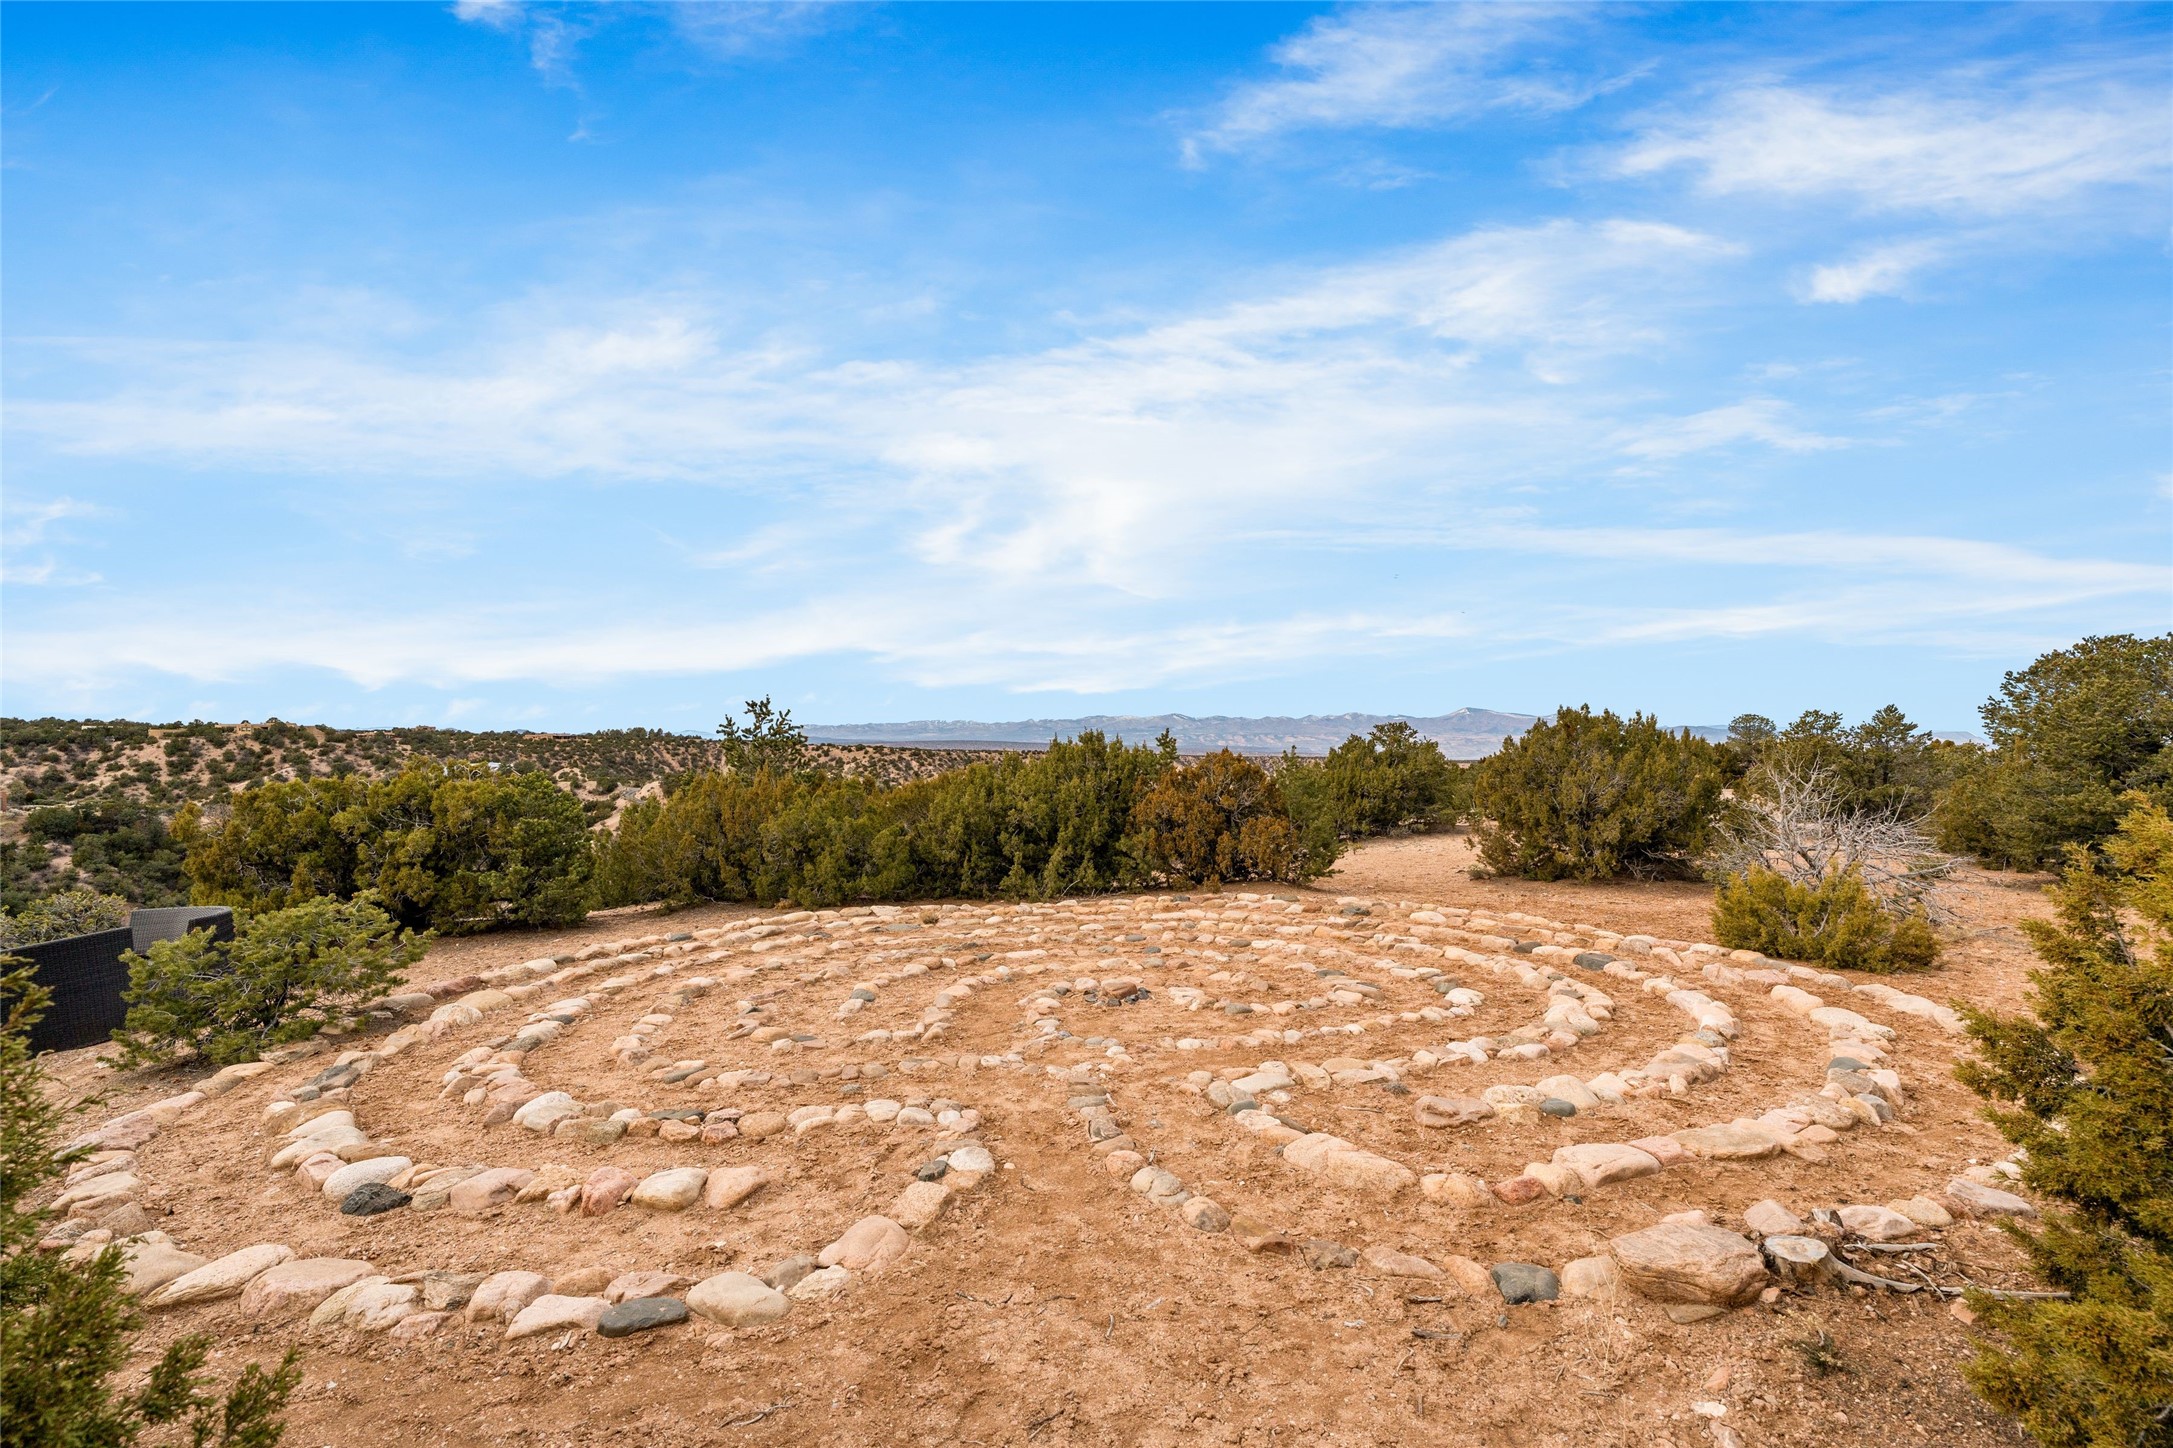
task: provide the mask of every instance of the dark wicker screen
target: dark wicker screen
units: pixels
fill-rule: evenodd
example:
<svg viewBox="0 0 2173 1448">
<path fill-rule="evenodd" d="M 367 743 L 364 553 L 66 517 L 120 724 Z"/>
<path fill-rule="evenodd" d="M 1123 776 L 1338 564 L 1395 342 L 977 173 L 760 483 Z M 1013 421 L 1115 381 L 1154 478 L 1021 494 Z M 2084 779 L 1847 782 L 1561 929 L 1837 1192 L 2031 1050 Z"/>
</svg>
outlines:
<svg viewBox="0 0 2173 1448">
<path fill-rule="evenodd" d="M 104 1042 L 124 1022 L 127 1007 L 122 997 L 129 984 L 129 971 L 121 961 L 125 951 L 146 951 L 155 941 L 181 938 L 192 929 L 208 928 L 218 940 L 234 937 L 234 916 L 229 907 L 179 907 L 133 911 L 128 927 L 15 948 L 9 952 L 32 963 L 35 981 L 53 992 L 52 1004 L 29 1035 L 33 1052 L 75 1049 Z"/>
<path fill-rule="evenodd" d="M 52 990 L 52 1005 L 31 1031 L 29 1041 L 32 1051 L 65 1050 L 102 1043 L 120 1026 L 127 1011 L 122 996 L 130 976 L 120 957 L 132 946 L 132 931 L 127 927 L 14 948 L 9 952 L 32 963 L 35 982 Z"/>
</svg>

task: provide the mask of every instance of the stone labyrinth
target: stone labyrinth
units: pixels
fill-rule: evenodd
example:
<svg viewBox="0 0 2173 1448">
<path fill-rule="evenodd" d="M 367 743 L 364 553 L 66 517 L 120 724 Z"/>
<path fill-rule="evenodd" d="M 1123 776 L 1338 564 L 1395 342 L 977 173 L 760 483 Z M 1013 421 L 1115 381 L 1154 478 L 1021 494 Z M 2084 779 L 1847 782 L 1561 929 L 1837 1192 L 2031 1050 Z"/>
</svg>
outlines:
<svg viewBox="0 0 2173 1448">
<path fill-rule="evenodd" d="M 1992 1184 L 2017 1172 L 2005 1162 L 1895 1204 L 1754 1204 L 1733 1231 L 1702 1210 L 1676 1214 L 1570 1263 L 1498 1262 L 1346 1238 L 1363 1204 L 1401 1200 L 1466 1214 L 1589 1195 L 1702 1160 L 1820 1159 L 1906 1110 L 1905 1061 L 1887 1015 L 1958 1032 L 1953 1012 L 1920 996 L 1705 945 L 1424 904 L 1238 894 L 796 912 L 596 946 L 390 997 L 367 1012 L 383 1035 L 318 1039 L 215 1074 L 195 1090 L 104 1124 L 67 1180 L 50 1249 L 85 1254 L 117 1241 L 148 1307 L 182 1309 L 237 1296 L 253 1317 L 420 1338 L 452 1322 L 502 1323 L 507 1337 L 589 1330 L 617 1337 L 697 1317 L 738 1329 L 773 1321 L 833 1293 L 883 1293 L 885 1269 L 910 1254 L 940 1249 L 954 1203 L 1010 1188 L 1062 1151 L 1165 1211 L 1163 1230 L 1220 1251 L 1285 1260 L 1292 1271 L 1350 1268 L 1518 1302 L 1629 1291 L 1664 1303 L 1681 1321 L 1857 1274 L 1838 1249 L 1937 1233 L 1956 1214 L 2030 1213 L 2030 1204 Z M 265 1149 L 233 1170 L 269 1173 L 282 1208 L 398 1222 L 437 1213 L 486 1225 L 501 1269 L 455 1271 L 430 1261 L 305 1258 L 272 1241 L 209 1259 L 188 1250 L 191 1221 L 147 1216 L 152 1141 L 218 1113 L 205 1103 L 243 1087 L 260 1096 Z M 653 1270 L 540 1273 L 517 1266 L 537 1239 L 606 1232 L 635 1220 L 658 1257 Z M 1738 1081 L 1752 1040 L 1818 1062 L 1762 1099 Z M 745 1268 L 695 1279 L 670 1269 L 729 1224 L 752 1244 Z M 1640 1107 L 1661 1100 L 1703 1123 L 1658 1133 L 1636 1129 Z"/>
</svg>

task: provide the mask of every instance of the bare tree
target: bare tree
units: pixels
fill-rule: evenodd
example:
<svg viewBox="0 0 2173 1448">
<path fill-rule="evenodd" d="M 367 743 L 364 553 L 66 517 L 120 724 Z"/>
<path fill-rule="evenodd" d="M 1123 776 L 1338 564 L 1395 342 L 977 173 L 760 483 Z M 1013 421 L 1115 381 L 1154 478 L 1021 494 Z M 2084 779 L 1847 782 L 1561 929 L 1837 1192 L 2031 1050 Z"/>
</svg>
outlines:
<svg viewBox="0 0 2173 1448">
<path fill-rule="evenodd" d="M 1964 860 L 1936 852 L 1922 822 L 1893 811 L 1851 812 L 1840 806 L 1838 791 L 1823 770 L 1761 765 L 1739 787 L 1719 829 L 1714 863 L 1725 873 L 1741 874 L 1758 865 L 1796 884 L 1814 888 L 1828 878 L 1853 871 L 1887 910 L 1922 915 L 1933 925 L 1951 924 L 1955 913 L 1945 905 L 1939 889 Z"/>
</svg>

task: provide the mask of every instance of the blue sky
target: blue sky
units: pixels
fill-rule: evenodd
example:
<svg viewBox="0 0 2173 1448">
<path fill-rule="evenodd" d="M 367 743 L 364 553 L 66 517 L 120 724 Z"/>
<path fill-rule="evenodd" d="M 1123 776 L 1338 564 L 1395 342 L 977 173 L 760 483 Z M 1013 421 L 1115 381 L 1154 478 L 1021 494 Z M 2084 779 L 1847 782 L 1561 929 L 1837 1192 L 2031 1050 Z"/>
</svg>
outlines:
<svg viewBox="0 0 2173 1448">
<path fill-rule="evenodd" d="M 1897 703 L 1927 725 L 1965 728 L 2002 671 L 2085 635 L 2173 624 L 2173 414 L 2168 392 L 2173 9 L 2150 6 L 1697 7 L 121 5 L 0 6 L 5 125 L 2 709 L 9 713 L 704 730 L 743 697 L 767 691 L 811 722 L 1123 712 L 1282 713 L 1606 705 L 1688 723 Z"/>
</svg>

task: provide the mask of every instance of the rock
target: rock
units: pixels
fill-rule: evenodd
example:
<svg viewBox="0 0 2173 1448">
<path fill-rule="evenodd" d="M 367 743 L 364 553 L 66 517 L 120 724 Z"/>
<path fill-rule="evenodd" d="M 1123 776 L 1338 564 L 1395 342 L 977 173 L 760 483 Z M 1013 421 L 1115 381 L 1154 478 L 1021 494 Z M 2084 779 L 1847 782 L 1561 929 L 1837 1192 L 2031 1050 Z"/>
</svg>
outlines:
<svg viewBox="0 0 2173 1448">
<path fill-rule="evenodd" d="M 1361 1258 L 1358 1252 L 1344 1244 L 1329 1239 L 1308 1239 L 1300 1245 L 1300 1252 L 1307 1265 L 1315 1270 L 1346 1269 L 1355 1267 Z"/>
<path fill-rule="evenodd" d="M 939 1181 L 917 1180 L 907 1186 L 891 1206 L 889 1216 L 909 1231 L 919 1231 L 933 1223 L 943 1212 L 951 1197 L 951 1191 Z"/>
<path fill-rule="evenodd" d="M 1179 1215 L 1189 1225 L 1200 1231 L 1213 1234 L 1224 1232 L 1229 1228 L 1232 1218 L 1228 1211 L 1210 1199 L 1200 1196 L 1192 1196 L 1179 1206 Z"/>
<path fill-rule="evenodd" d="M 379 1156 L 353 1162 L 332 1173 L 323 1184 L 322 1193 L 331 1202 L 340 1203 L 357 1188 L 366 1184 L 385 1183 L 391 1178 L 409 1170 L 413 1163 L 409 1158 L 400 1156 Z"/>
<path fill-rule="evenodd" d="M 695 1167 L 664 1169 L 645 1178 L 632 1190 L 631 1199 L 633 1205 L 659 1211 L 681 1211 L 693 1205 L 702 1195 L 708 1174 L 706 1169 Z"/>
<path fill-rule="evenodd" d="M 1769 1277 L 1757 1247 L 1738 1234 L 1708 1225 L 1665 1223 L 1612 1239 L 1607 1245 L 1626 1286 L 1647 1298 L 1667 1302 L 1740 1306 L 1754 1299 Z"/>
<path fill-rule="evenodd" d="M 331 1325 L 319 1318 L 328 1316 L 326 1309 L 337 1303 L 336 1314 L 329 1315 L 332 1322 L 359 1331 L 384 1331 L 419 1310 L 419 1291 L 415 1286 L 393 1283 L 383 1278 L 368 1278 L 353 1284 L 330 1297 L 313 1312 L 310 1321 L 312 1326 Z"/>
<path fill-rule="evenodd" d="M 614 1338 L 630 1336 L 641 1332 L 684 1322 L 690 1313 L 685 1301 L 667 1296 L 633 1297 L 608 1307 L 596 1320 L 595 1329 L 600 1336 Z"/>
<path fill-rule="evenodd" d="M 521 1310 L 509 1324 L 505 1338 L 512 1340 L 549 1332 L 570 1329 L 595 1329 L 611 1305 L 600 1297 L 581 1297 L 547 1294 L 537 1298 Z"/>
<path fill-rule="evenodd" d="M 1958 1177 L 1948 1183 L 1945 1192 L 1948 1203 L 1962 1215 L 1976 1217 L 2035 1217 L 2038 1210 L 2022 1197 L 1999 1189 Z"/>
<path fill-rule="evenodd" d="M 470 1302 L 475 1292 L 486 1277 L 481 1273 L 459 1273 L 437 1270 L 429 1270 L 395 1279 L 404 1282 L 411 1282 L 419 1288 L 422 1308 L 428 1311 L 448 1311 L 463 1308 Z"/>
<path fill-rule="evenodd" d="M 1553 1164 L 1574 1171 L 1586 1188 L 1595 1188 L 1621 1181 L 1657 1174 L 1661 1169 L 1660 1163 L 1642 1150 L 1624 1144 L 1594 1143 L 1559 1148 L 1553 1155 Z"/>
<path fill-rule="evenodd" d="M 1869 1241 L 1880 1242 L 1900 1241 L 1915 1235 L 1921 1230 L 1918 1224 L 1903 1214 L 1883 1206 L 1869 1205 L 1851 1205 L 1840 1208 L 1837 1214 L 1842 1224 L 1848 1231 Z"/>
<path fill-rule="evenodd" d="M 1546 1098 L 1564 1101 L 1576 1111 L 1592 1110 L 1600 1105 L 1600 1098 L 1593 1093 L 1582 1079 L 1572 1075 L 1561 1074 L 1545 1078 L 1536 1083 L 1536 1089 L 1544 1093 Z"/>
<path fill-rule="evenodd" d="M 1952 1225 L 1953 1217 L 1944 1207 L 1927 1197 L 1919 1195 L 1906 1200 L 1888 1204 L 1896 1211 L 1922 1227 L 1933 1229 L 1940 1229 Z"/>
<path fill-rule="evenodd" d="M 608 1214 L 626 1200 L 640 1183 L 640 1179 L 631 1172 L 619 1167 L 605 1166 L 591 1173 L 582 1186 L 579 1202 L 579 1214 L 585 1217 L 598 1217 Z"/>
<path fill-rule="evenodd" d="M 1490 1275 L 1494 1286 L 1505 1302 L 1512 1305 L 1557 1300 L 1561 1290 L 1560 1280 L 1552 1270 L 1532 1264 L 1517 1263 L 1503 1263 L 1493 1266 Z"/>
<path fill-rule="evenodd" d="M 1694 1159 L 1680 1142 L 1669 1136 L 1658 1136 L 1632 1140 L 1628 1145 L 1645 1152 L 1659 1162 L 1664 1171 Z"/>
<path fill-rule="evenodd" d="M 571 1270 L 558 1276 L 550 1286 L 554 1294 L 564 1296 L 597 1296 L 602 1294 L 609 1284 L 619 1275 L 604 1267 L 594 1265 Z"/>
<path fill-rule="evenodd" d="M 239 1294 L 255 1276 L 295 1257 L 293 1251 L 284 1245 L 262 1244 L 238 1250 L 173 1279 L 147 1297 L 147 1306 L 161 1308 L 222 1299 Z"/>
<path fill-rule="evenodd" d="M 1572 1298 L 1590 1298 L 1611 1296 L 1621 1287 L 1619 1273 L 1612 1258 L 1603 1254 L 1576 1259 L 1564 1265 L 1560 1273 L 1560 1289 Z"/>
<path fill-rule="evenodd" d="M 1550 1097 L 1539 1103 L 1538 1109 L 1543 1114 L 1560 1118 L 1574 1117 L 1579 1110 L 1573 1103 L 1560 1098 Z"/>
<path fill-rule="evenodd" d="M 1295 1251 L 1295 1243 L 1285 1234 L 1255 1220 L 1240 1216 L 1233 1216 L 1227 1235 L 1247 1251 L 1265 1254 L 1287 1254 Z"/>
<path fill-rule="evenodd" d="M 1442 1270 L 1423 1258 L 1381 1245 L 1371 1245 L 1360 1254 L 1360 1261 L 1370 1270 L 1386 1276 L 1438 1279 L 1443 1276 Z"/>
<path fill-rule="evenodd" d="M 530 1099 L 517 1108 L 510 1117 L 512 1124 L 541 1133 L 549 1133 L 558 1120 L 579 1114 L 580 1105 L 570 1094 L 562 1091 L 547 1091 Z"/>
<path fill-rule="evenodd" d="M 243 1290 L 239 1306 L 245 1315 L 260 1322 L 274 1322 L 311 1311 L 333 1293 L 376 1273 L 370 1262 L 351 1259 L 313 1258 L 288 1260 L 270 1268 L 253 1278 Z"/>
<path fill-rule="evenodd" d="M 1664 1314 L 1673 1322 L 1683 1325 L 1695 1324 L 1723 1315 L 1726 1309 L 1714 1304 L 1670 1302 L 1663 1304 Z"/>
<path fill-rule="evenodd" d="M 515 1201 L 523 1189 L 532 1184 L 536 1176 L 534 1172 L 516 1168 L 494 1168 L 453 1184 L 448 1191 L 448 1207 L 461 1215 L 479 1215 Z"/>
<path fill-rule="evenodd" d="M 549 1291 L 551 1282 L 539 1273 L 523 1271 L 504 1271 L 490 1275 L 475 1289 L 466 1306 L 465 1317 L 470 1322 L 509 1320 L 522 1309 Z"/>
<path fill-rule="evenodd" d="M 996 1164 L 992 1155 L 985 1147 L 975 1143 L 967 1143 L 954 1148 L 945 1156 L 950 1170 L 987 1173 L 995 1169 Z"/>
<path fill-rule="evenodd" d="M 760 1275 L 763 1282 L 780 1291 L 788 1291 L 791 1286 L 818 1268 L 817 1259 L 811 1254 L 795 1254 L 780 1261 Z"/>
<path fill-rule="evenodd" d="M 818 1259 L 822 1267 L 840 1265 L 853 1272 L 875 1273 L 905 1255 L 911 1242 L 904 1229 L 889 1218 L 871 1215 L 857 1222 L 841 1237 L 822 1250 Z"/>
<path fill-rule="evenodd" d="M 1501 1202 L 1511 1205 L 1525 1205 L 1549 1197 L 1547 1189 L 1540 1181 L 1528 1175 L 1522 1175 L 1493 1184 L 1490 1188 L 1491 1193 Z"/>
<path fill-rule="evenodd" d="M 519 1190 L 514 1199 L 516 1205 L 524 1205 L 547 1199 L 553 1193 L 579 1184 L 583 1176 L 570 1166 L 562 1163 L 550 1163 L 538 1168 L 530 1182 Z"/>
<path fill-rule="evenodd" d="M 417 1340 L 433 1335 L 443 1327 L 453 1316 L 452 1312 L 441 1310 L 416 1310 L 408 1313 L 394 1322 L 388 1331 L 388 1336 L 394 1339 L 406 1341 Z"/>
<path fill-rule="evenodd" d="M 1378 1195 L 1395 1195 L 1417 1185 L 1417 1175 L 1402 1164 L 1362 1149 L 1347 1141 L 1326 1133 L 1313 1133 L 1287 1144 L 1282 1150 L 1285 1161 L 1346 1189 Z"/>
<path fill-rule="evenodd" d="M 170 1242 L 154 1241 L 123 1246 L 123 1288 L 130 1296 L 141 1297 L 205 1265 L 208 1259 L 176 1248 Z"/>
<path fill-rule="evenodd" d="M 737 1205 L 771 1182 L 772 1178 L 769 1172 L 759 1166 L 737 1166 L 713 1169 L 708 1174 L 703 1194 L 705 1205 L 712 1209 L 725 1210 Z"/>
<path fill-rule="evenodd" d="M 1419 1126 L 1431 1128 L 1447 1128 L 1465 1125 L 1492 1117 L 1497 1113 L 1492 1105 L 1477 1098 L 1422 1095 L 1415 1102 L 1415 1115 Z"/>
<path fill-rule="evenodd" d="M 765 1111 L 752 1113 L 742 1116 L 737 1123 L 739 1134 L 744 1137 L 757 1140 L 779 1134 L 789 1129 L 789 1122 L 783 1113 Z"/>
<path fill-rule="evenodd" d="M 1447 1255 L 1440 1263 L 1447 1278 L 1466 1294 L 1474 1296 L 1492 1296 L 1496 1291 L 1494 1279 L 1489 1268 L 1473 1259 L 1459 1255 Z"/>
<path fill-rule="evenodd" d="M 356 1188 L 340 1201 L 339 1210 L 344 1216 L 369 1217 L 408 1206 L 413 1199 L 410 1194 L 382 1182 L 366 1182 Z"/>
<path fill-rule="evenodd" d="M 830 1265 L 808 1273 L 784 1292 L 789 1300 L 800 1301 L 815 1300 L 831 1296 L 842 1290 L 850 1281 L 852 1273 L 843 1265 Z"/>
<path fill-rule="evenodd" d="M 1783 1143 L 1777 1134 L 1749 1123 L 1727 1123 L 1672 1132 L 1673 1139 L 1696 1158 L 1715 1160 L 1753 1160 L 1773 1156 L 1779 1152 Z"/>
<path fill-rule="evenodd" d="M 616 1305 L 636 1298 L 671 1296 L 692 1285 L 692 1279 L 673 1273 L 643 1270 L 622 1274 L 612 1279 L 600 1293 L 606 1302 Z"/>
<path fill-rule="evenodd" d="M 1743 1220 L 1749 1230 L 1763 1236 L 1801 1234 L 1806 1226 L 1802 1220 L 1776 1201 L 1764 1199 L 1744 1209 Z"/>
<path fill-rule="evenodd" d="M 579 1144 L 607 1146 L 619 1140 L 627 1132 L 627 1122 L 619 1119 L 581 1116 L 560 1120 L 551 1132 L 554 1138 Z"/>
<path fill-rule="evenodd" d="M 783 1293 L 747 1273 L 734 1271 L 723 1273 L 696 1284 L 686 1295 L 686 1304 L 691 1311 L 707 1320 L 732 1328 L 755 1326 L 777 1320 L 789 1312 L 789 1302 Z"/>
<path fill-rule="evenodd" d="M 1496 1199 L 1482 1178 L 1467 1172 L 1431 1173 L 1421 1178 L 1421 1191 L 1428 1200 L 1468 1207 L 1493 1206 Z"/>
</svg>

